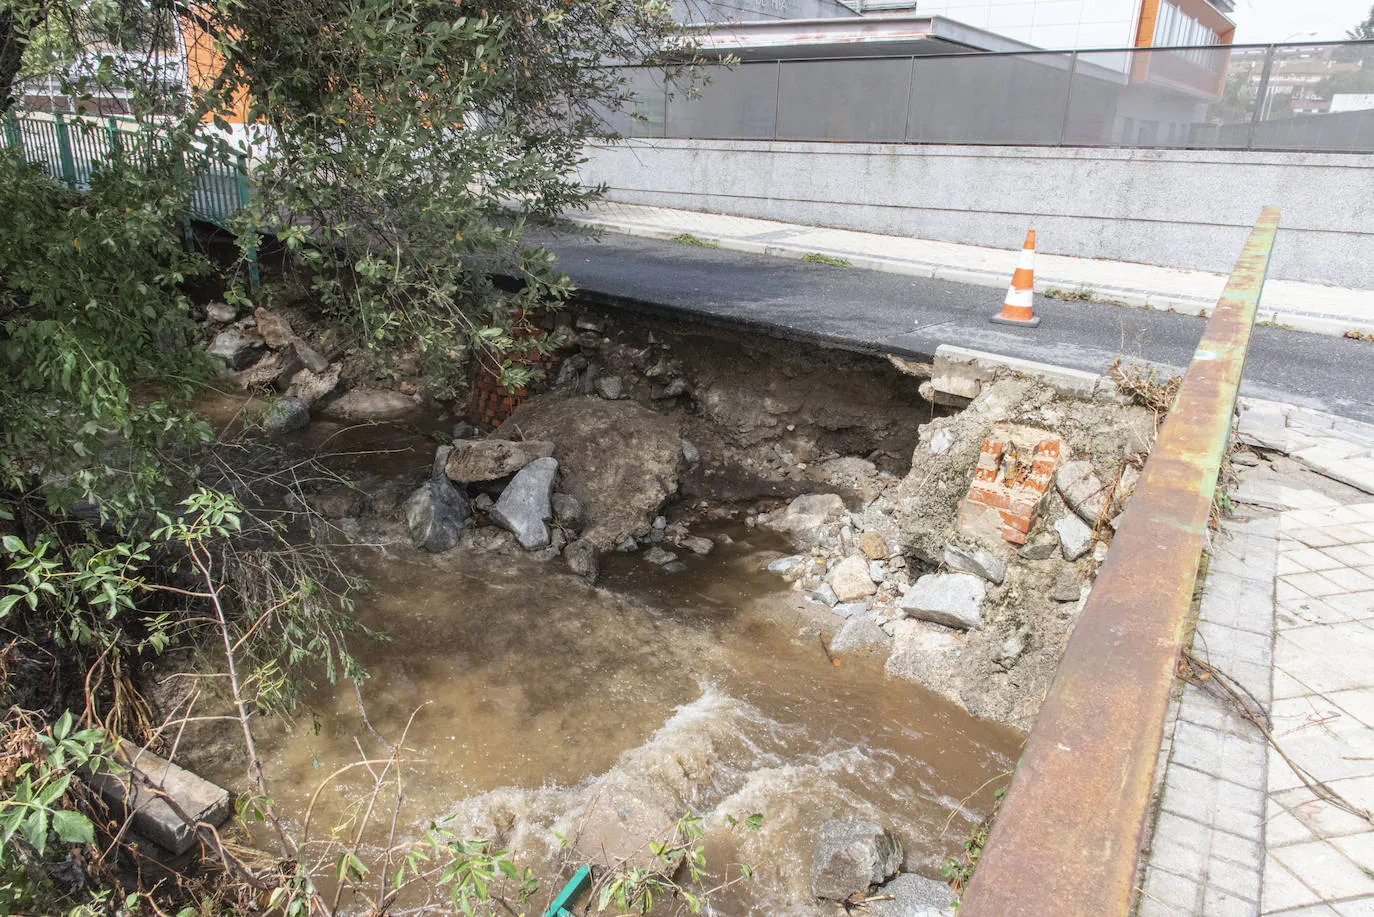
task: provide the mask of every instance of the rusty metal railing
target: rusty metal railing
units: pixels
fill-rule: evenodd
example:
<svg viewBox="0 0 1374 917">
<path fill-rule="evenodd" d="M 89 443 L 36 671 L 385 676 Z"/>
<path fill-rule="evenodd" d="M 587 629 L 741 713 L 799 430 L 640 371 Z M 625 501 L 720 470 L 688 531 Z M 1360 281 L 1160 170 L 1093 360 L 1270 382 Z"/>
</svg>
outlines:
<svg viewBox="0 0 1374 917">
<path fill-rule="evenodd" d="M 1277 228 L 1279 210 L 1266 207 L 1248 239 L 1198 347 L 1066 651 L 960 910 L 961 917 L 1125 917 L 1132 906 L 1138 856 L 1149 817 L 1153 777 L 1219 469 L 1228 441 L 1243 366 Z"/>
</svg>

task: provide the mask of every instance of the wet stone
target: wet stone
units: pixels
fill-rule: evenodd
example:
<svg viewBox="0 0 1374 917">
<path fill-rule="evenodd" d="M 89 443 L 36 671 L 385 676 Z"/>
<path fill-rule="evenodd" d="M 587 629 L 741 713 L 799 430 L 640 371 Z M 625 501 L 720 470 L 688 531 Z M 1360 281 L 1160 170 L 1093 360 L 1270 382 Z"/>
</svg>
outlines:
<svg viewBox="0 0 1374 917">
<path fill-rule="evenodd" d="M 517 473 L 490 511 L 492 520 L 515 535 L 522 546 L 528 550 L 541 549 L 550 543 L 550 535 L 546 522 L 552 516 L 551 496 L 559 462 L 549 456 L 535 460 Z"/>
<path fill-rule="evenodd" d="M 643 559 L 650 563 L 661 565 L 667 565 L 677 560 L 677 555 L 658 546 L 654 546 L 645 553 Z"/>
<path fill-rule="evenodd" d="M 291 395 L 287 395 L 269 404 L 263 419 L 265 432 L 273 436 L 282 435 L 308 427 L 311 421 L 310 409 L 303 400 Z"/>
<path fill-rule="evenodd" d="M 261 338 L 230 329 L 221 332 L 215 336 L 208 350 L 211 355 L 222 358 L 229 370 L 235 371 L 243 369 L 256 361 L 263 351 L 264 344 Z"/>
<path fill-rule="evenodd" d="M 551 503 L 554 518 L 563 525 L 574 526 L 581 522 L 584 514 L 581 502 L 571 495 L 563 493 L 555 493 L 552 498 Z"/>
<path fill-rule="evenodd" d="M 433 478 L 414 490 L 405 505 L 405 515 L 410 536 L 416 547 L 432 553 L 447 551 L 456 545 L 458 539 L 471 517 L 471 513 L 467 497 L 444 478 Z"/>
<path fill-rule="evenodd" d="M 767 565 L 767 571 L 775 574 L 784 576 L 805 565 L 807 559 L 801 555 L 793 555 L 778 558 Z"/>
<path fill-rule="evenodd" d="M 883 630 L 872 611 L 849 616 L 830 643 L 831 653 L 849 652 L 883 647 L 891 640 L 890 636 Z"/>
<path fill-rule="evenodd" d="M 903 858 L 902 848 L 898 839 L 880 826 L 871 822 L 838 819 L 825 822 L 815 847 L 813 859 L 813 891 L 816 897 L 841 901 L 854 894 L 865 892 L 874 885 L 880 884 L 899 871 Z"/>
<path fill-rule="evenodd" d="M 579 539 L 569 544 L 563 551 L 564 560 L 571 572 L 587 580 L 594 583 L 599 573 L 599 552 L 595 545 L 585 539 Z"/>
</svg>

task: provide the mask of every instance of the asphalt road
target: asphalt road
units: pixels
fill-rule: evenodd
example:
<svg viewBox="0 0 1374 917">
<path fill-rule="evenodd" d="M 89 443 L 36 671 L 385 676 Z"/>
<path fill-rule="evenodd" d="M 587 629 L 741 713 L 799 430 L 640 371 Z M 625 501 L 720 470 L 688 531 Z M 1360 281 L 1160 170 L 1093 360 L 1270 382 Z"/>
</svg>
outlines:
<svg viewBox="0 0 1374 917">
<path fill-rule="evenodd" d="M 1148 310 L 1035 298 L 1041 325 L 1033 330 L 989 323 L 1000 307 L 1003 294 L 994 288 L 685 245 L 678 243 L 607 233 L 596 239 L 572 235 L 536 239 L 554 251 L 585 302 L 672 314 L 861 351 L 929 359 L 939 344 L 950 344 L 1099 373 L 1119 355 L 1185 368 L 1199 340 L 1206 319 Z M 1374 344 L 1273 328 L 1256 327 L 1243 377 L 1242 394 L 1292 403 L 1374 423 Z"/>
</svg>

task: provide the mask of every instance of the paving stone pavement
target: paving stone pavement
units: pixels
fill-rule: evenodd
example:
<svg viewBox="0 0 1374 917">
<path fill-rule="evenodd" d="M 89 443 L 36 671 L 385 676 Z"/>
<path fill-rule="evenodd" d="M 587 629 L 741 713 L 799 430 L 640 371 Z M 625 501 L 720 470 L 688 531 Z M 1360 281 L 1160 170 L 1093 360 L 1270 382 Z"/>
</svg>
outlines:
<svg viewBox="0 0 1374 917">
<path fill-rule="evenodd" d="M 1341 428 L 1327 416 L 1264 402 L 1243 406 L 1240 439 L 1272 450 L 1293 449 L 1288 473 L 1276 472 L 1266 463 L 1243 469 L 1241 493 L 1248 493 L 1215 544 L 1201 598 L 1193 653 L 1229 675 L 1270 713 L 1272 735 L 1288 757 L 1359 809 L 1374 810 L 1374 499 L 1353 489 L 1315 483 L 1311 473 L 1328 455 L 1367 456 L 1374 445 L 1374 427 Z M 1139 915 L 1282 915 L 1292 917 L 1374 917 L 1374 823 L 1322 800 L 1210 680 L 1184 687 L 1165 730 L 1158 820 L 1149 849 L 1142 861 Z M 1347 473 L 1348 484 L 1371 483 Z"/>
</svg>

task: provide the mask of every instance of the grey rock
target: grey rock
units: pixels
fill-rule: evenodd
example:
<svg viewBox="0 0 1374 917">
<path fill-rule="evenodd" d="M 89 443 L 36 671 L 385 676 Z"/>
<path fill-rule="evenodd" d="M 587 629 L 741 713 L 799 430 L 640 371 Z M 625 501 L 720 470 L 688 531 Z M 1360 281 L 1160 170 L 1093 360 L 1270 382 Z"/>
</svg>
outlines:
<svg viewBox="0 0 1374 917">
<path fill-rule="evenodd" d="M 865 602 L 855 602 L 853 603 L 839 603 L 832 607 L 831 611 L 842 618 L 850 618 L 853 616 L 863 614 L 869 610 L 869 603 Z"/>
<path fill-rule="evenodd" d="M 874 594 L 876 586 L 870 574 L 868 560 L 861 554 L 855 554 L 844 559 L 834 566 L 829 575 L 829 582 L 839 602 L 854 602 Z"/>
<path fill-rule="evenodd" d="M 584 313 L 575 320 L 574 327 L 580 331 L 596 332 L 598 334 L 604 331 L 606 325 L 605 318 L 598 316 Z"/>
<path fill-rule="evenodd" d="M 283 348 L 294 340 L 296 336 L 289 323 L 284 317 L 263 307 L 259 307 L 253 311 L 257 330 L 268 347 L 274 350 Z"/>
<path fill-rule="evenodd" d="M 700 456 L 698 448 L 691 442 L 684 439 L 681 443 L 681 451 L 684 461 L 689 465 L 696 465 L 700 460 Z"/>
<path fill-rule="evenodd" d="M 600 553 L 595 545 L 585 539 L 579 539 L 567 545 L 563 552 L 564 560 L 570 571 L 594 584 L 599 572 L 599 565 Z"/>
<path fill-rule="evenodd" d="M 535 460 L 552 456 L 555 447 L 553 443 L 544 441 L 514 441 L 495 439 L 469 440 L 456 440 L 444 471 L 450 480 L 462 483 L 472 483 L 495 480 L 514 474 Z"/>
<path fill-rule="evenodd" d="M 807 559 L 802 555 L 793 555 L 778 558 L 768 564 L 766 568 L 768 572 L 780 575 L 786 575 L 799 567 L 805 564 Z"/>
<path fill-rule="evenodd" d="M 683 572 L 687 570 L 687 566 L 679 561 L 673 561 L 663 565 L 663 570 L 666 572 L 675 574 Z"/>
<path fill-rule="evenodd" d="M 1053 601 L 1064 603 L 1077 601 L 1080 597 L 1082 581 L 1074 567 L 1066 567 L 1059 575 L 1050 591 L 1050 597 Z"/>
<path fill-rule="evenodd" d="M 1002 644 L 997 655 L 994 660 L 995 665 L 1005 671 L 1013 667 L 1024 653 L 1026 648 L 1026 634 L 1022 631 L 1018 631 L 1007 638 Z"/>
<path fill-rule="evenodd" d="M 202 823 L 218 828 L 230 815 L 229 792 L 150 752 L 142 750 L 127 741 L 121 741 L 117 757 L 127 768 L 138 772 L 141 778 L 131 778 L 127 770 L 117 774 L 102 769 L 84 778 L 112 808 L 131 817 L 134 830 L 174 854 L 180 855 L 190 849 L 198 839 L 197 825 Z"/>
<path fill-rule="evenodd" d="M 316 373 L 324 373 L 329 369 L 330 363 L 328 359 L 302 340 L 297 338 L 293 341 L 296 352 L 306 368 Z"/>
<path fill-rule="evenodd" d="M 243 369 L 255 362 L 265 349 L 264 341 L 256 335 L 251 335 L 232 329 L 218 332 L 207 351 L 212 355 L 222 358 L 229 370 L 235 371 Z"/>
<path fill-rule="evenodd" d="M 876 892 L 881 896 L 892 896 L 891 900 L 877 900 L 869 903 L 864 911 L 869 917 L 945 917 L 952 914 L 953 894 L 946 882 L 926 878 L 913 873 L 902 873 L 882 885 Z"/>
<path fill-rule="evenodd" d="M 472 507 L 476 510 L 483 512 L 488 512 L 495 502 L 490 495 L 485 493 L 482 493 L 472 500 Z"/>
<path fill-rule="evenodd" d="M 890 636 L 881 626 L 872 612 L 865 612 L 849 616 L 830 643 L 831 653 L 841 653 L 881 647 L 890 642 Z"/>
<path fill-rule="evenodd" d="M 415 546 L 431 553 L 447 551 L 456 545 L 459 537 L 471 518 L 471 511 L 467 497 L 444 478 L 433 477 L 412 492 L 404 507 L 408 530 Z"/>
<path fill-rule="evenodd" d="M 676 539 L 674 543 L 678 546 L 698 555 L 707 555 L 714 549 L 715 544 L 711 539 L 701 536 L 685 535 Z"/>
<path fill-rule="evenodd" d="M 1006 573 L 1006 562 L 988 551 L 975 548 L 962 548 L 948 543 L 944 548 L 943 557 L 944 562 L 950 569 L 975 575 L 995 584 L 1000 584 L 1004 581 Z"/>
<path fill-rule="evenodd" d="M 650 563 L 661 565 L 666 565 L 677 560 L 677 555 L 658 546 L 654 546 L 647 551 L 644 555 L 644 560 Z"/>
<path fill-rule="evenodd" d="M 494 522 L 513 533 L 522 546 L 528 550 L 537 550 L 550 544 L 550 534 L 546 523 L 552 516 L 551 499 L 559 462 L 549 456 L 535 460 L 517 472 L 490 511 L 490 516 Z"/>
<path fill-rule="evenodd" d="M 574 526 L 581 522 L 584 514 L 581 502 L 571 495 L 564 493 L 555 493 L 552 498 L 553 517 L 559 522 L 568 526 Z"/>
<path fill-rule="evenodd" d="M 880 826 L 870 822 L 844 819 L 836 819 L 823 823 L 813 854 L 813 893 L 820 898 L 841 901 L 856 893 L 865 892 L 874 885 L 881 884 L 899 871 L 903 858 L 902 847 L 897 838 Z"/>
<path fill-rule="evenodd" d="M 1109 503 L 1107 489 L 1095 472 L 1091 463 L 1084 460 L 1066 462 L 1056 472 L 1056 486 L 1068 506 L 1089 524 L 1097 524 L 1109 510 Z"/>
<path fill-rule="evenodd" d="M 451 431 L 451 440 L 465 440 L 474 439 L 481 435 L 478 428 L 469 422 L 461 421 L 454 425 Z"/>
<path fill-rule="evenodd" d="M 1239 449 L 1231 453 L 1230 458 L 1231 462 L 1236 465 L 1251 467 L 1257 466 L 1261 462 L 1261 458 L 1253 452 Z"/>
<path fill-rule="evenodd" d="M 662 390 L 653 394 L 652 398 L 656 400 L 663 400 L 675 398 L 688 394 L 692 391 L 690 385 L 684 378 L 676 378 L 668 382 Z"/>
<path fill-rule="evenodd" d="M 282 435 L 302 429 L 309 425 L 311 418 L 309 407 L 300 399 L 291 395 L 286 395 L 270 403 L 263 416 L 264 429 L 270 436 Z"/>
<path fill-rule="evenodd" d="M 234 321 L 237 317 L 237 308 L 220 301 L 209 302 L 205 307 L 205 313 L 208 321 L 218 324 L 224 324 Z"/>
<path fill-rule="evenodd" d="M 297 397 L 312 407 L 322 399 L 333 393 L 339 382 L 342 367 L 338 364 L 326 367 L 323 372 L 316 372 L 307 367 L 296 373 L 292 378 L 286 393 Z"/>
<path fill-rule="evenodd" d="M 887 577 L 887 571 L 885 563 L 879 560 L 875 560 L 868 563 L 868 572 L 871 579 L 876 583 L 880 584 L 886 581 Z"/>
<path fill-rule="evenodd" d="M 911 616 L 958 629 L 970 629 L 982 626 L 981 606 L 986 590 L 985 581 L 979 577 L 964 573 L 930 574 L 922 576 L 909 589 L 899 602 L 899 606 Z"/>
<path fill-rule="evenodd" d="M 418 406 L 417 402 L 400 391 L 390 390 L 352 389 L 328 406 L 328 413 L 349 421 L 382 421 L 398 419 L 414 412 Z"/>
<path fill-rule="evenodd" d="M 832 586 L 828 583 L 823 583 L 812 593 L 812 598 L 820 603 L 832 608 L 838 603 L 838 599 Z"/>
<path fill-rule="evenodd" d="M 1050 559 L 1059 548 L 1060 544 L 1056 537 L 1038 536 L 1021 547 L 1018 553 L 1022 559 L 1036 561 Z"/>
<path fill-rule="evenodd" d="M 815 544 L 817 537 L 817 529 L 829 522 L 839 518 L 846 511 L 843 501 L 837 494 L 810 494 L 796 497 L 783 512 L 773 514 L 766 523 L 767 527 L 784 533 L 800 544 L 809 546 Z"/>
<path fill-rule="evenodd" d="M 622 553 L 631 553 L 637 551 L 639 547 L 639 543 L 633 535 L 627 534 L 622 534 L 615 539 L 614 546 L 615 550 Z"/>
<path fill-rule="evenodd" d="M 620 376 L 604 376 L 597 379 L 595 383 L 595 389 L 598 395 L 608 400 L 616 400 L 622 397 L 623 391 L 623 384 Z"/>
<path fill-rule="evenodd" d="M 1064 558 L 1069 561 L 1075 561 L 1088 551 L 1093 542 L 1092 529 L 1075 515 L 1069 515 L 1055 523 L 1054 527 L 1059 539 Z"/>
</svg>

